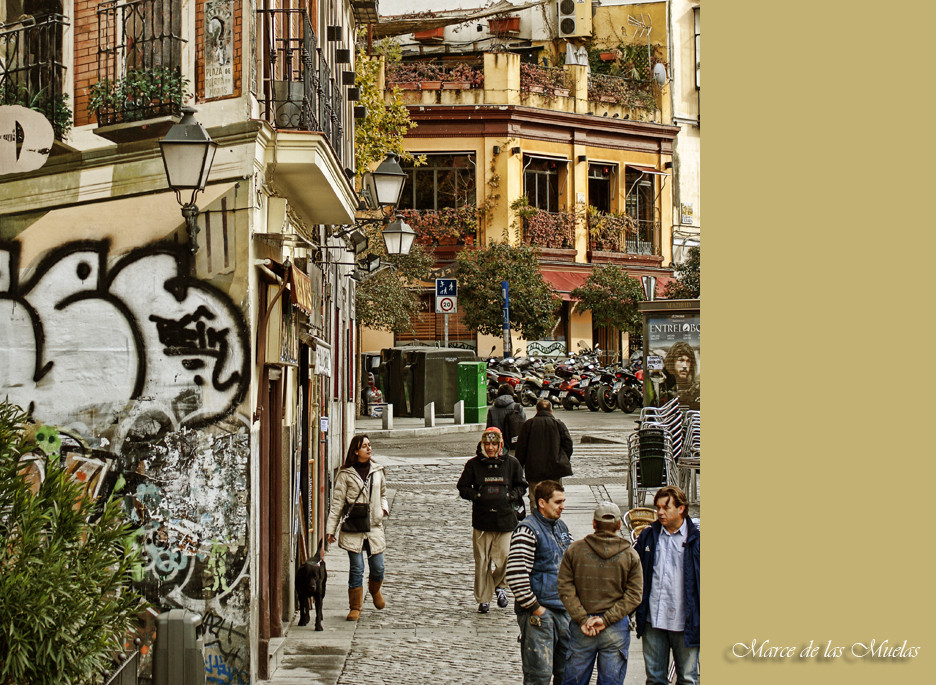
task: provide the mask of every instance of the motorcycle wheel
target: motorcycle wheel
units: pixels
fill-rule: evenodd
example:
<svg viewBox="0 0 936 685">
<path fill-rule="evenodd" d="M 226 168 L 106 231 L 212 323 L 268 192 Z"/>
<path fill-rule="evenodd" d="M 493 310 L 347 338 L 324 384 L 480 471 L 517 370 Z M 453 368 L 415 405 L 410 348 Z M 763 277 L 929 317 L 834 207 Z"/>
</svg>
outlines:
<svg viewBox="0 0 936 685">
<path fill-rule="evenodd" d="M 642 405 L 642 395 L 634 387 L 625 386 L 620 389 L 617 395 L 617 405 L 624 413 L 631 413 Z"/>
<path fill-rule="evenodd" d="M 565 410 L 571 411 L 575 409 L 577 405 L 574 402 L 570 396 L 567 396 L 562 399 L 562 405 Z"/>
<path fill-rule="evenodd" d="M 523 407 L 531 407 L 535 405 L 538 398 L 537 394 L 530 387 L 525 385 L 520 392 L 520 402 Z"/>
<path fill-rule="evenodd" d="M 612 412 L 617 408 L 616 395 L 611 386 L 603 384 L 600 387 L 598 394 L 599 407 L 605 412 Z"/>
<path fill-rule="evenodd" d="M 600 410 L 598 399 L 599 385 L 593 385 L 588 388 L 585 394 L 585 401 L 587 406 L 590 411 L 596 412 Z"/>
</svg>

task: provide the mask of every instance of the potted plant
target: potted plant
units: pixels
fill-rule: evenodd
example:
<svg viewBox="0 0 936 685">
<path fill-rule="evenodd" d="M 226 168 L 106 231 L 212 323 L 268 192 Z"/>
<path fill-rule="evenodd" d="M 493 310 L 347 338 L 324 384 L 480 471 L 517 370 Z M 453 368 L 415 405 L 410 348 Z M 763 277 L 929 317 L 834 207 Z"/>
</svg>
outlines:
<svg viewBox="0 0 936 685">
<path fill-rule="evenodd" d="M 91 86 L 87 110 L 96 114 L 99 126 L 150 119 L 168 115 L 178 115 L 189 84 L 188 79 L 183 78 L 179 68 L 164 66 L 151 69 L 130 69 L 123 78 L 114 80 L 104 79 Z"/>
<path fill-rule="evenodd" d="M 5 82 L 0 85 L 0 105 L 19 105 L 39 112 L 49 120 L 53 127 L 55 139 L 59 141 L 68 136 L 73 124 L 72 110 L 68 105 L 68 93 L 51 93 L 46 86 L 33 94 L 24 85 Z"/>
<path fill-rule="evenodd" d="M 558 67 L 545 67 L 533 64 L 520 63 L 520 92 L 541 93 L 548 98 L 557 95 L 568 96 L 569 88 L 566 71 Z"/>
</svg>

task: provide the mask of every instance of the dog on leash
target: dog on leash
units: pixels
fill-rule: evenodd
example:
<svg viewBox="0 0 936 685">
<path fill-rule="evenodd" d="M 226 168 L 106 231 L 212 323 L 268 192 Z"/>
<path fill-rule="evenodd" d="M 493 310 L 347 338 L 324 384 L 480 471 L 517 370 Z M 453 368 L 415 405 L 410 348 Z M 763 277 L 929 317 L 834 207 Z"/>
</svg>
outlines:
<svg viewBox="0 0 936 685">
<path fill-rule="evenodd" d="M 326 590 L 327 572 L 325 563 L 322 557 L 322 548 L 320 547 L 315 556 L 310 559 L 300 566 L 296 575 L 295 585 L 300 607 L 300 617 L 299 626 L 306 626 L 310 621 L 310 600 L 314 601 L 315 615 L 315 631 L 322 631 L 323 603 Z"/>
</svg>

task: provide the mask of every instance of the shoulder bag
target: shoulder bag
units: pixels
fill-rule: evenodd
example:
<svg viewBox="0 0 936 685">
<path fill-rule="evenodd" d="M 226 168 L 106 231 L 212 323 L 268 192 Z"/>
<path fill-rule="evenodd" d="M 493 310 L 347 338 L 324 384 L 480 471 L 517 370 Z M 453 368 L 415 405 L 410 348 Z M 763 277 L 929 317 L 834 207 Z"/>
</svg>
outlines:
<svg viewBox="0 0 936 685">
<path fill-rule="evenodd" d="M 358 501 L 366 488 L 371 481 L 371 475 L 368 476 L 353 503 L 345 503 L 342 513 L 343 521 L 340 527 L 341 531 L 348 533 L 364 533 L 370 531 L 370 506 L 369 502 L 358 503 Z"/>
</svg>

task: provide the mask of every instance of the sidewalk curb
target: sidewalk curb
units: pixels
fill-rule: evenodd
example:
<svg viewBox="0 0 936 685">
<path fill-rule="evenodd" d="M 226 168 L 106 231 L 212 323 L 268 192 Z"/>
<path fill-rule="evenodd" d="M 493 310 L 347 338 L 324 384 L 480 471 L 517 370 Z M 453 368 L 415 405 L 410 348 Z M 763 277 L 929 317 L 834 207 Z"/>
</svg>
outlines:
<svg viewBox="0 0 936 685">
<path fill-rule="evenodd" d="M 473 423 L 469 424 L 451 424 L 431 427 L 411 428 L 396 428 L 388 430 L 380 429 L 373 430 L 362 428 L 355 428 L 355 434 L 360 434 L 365 433 L 370 436 L 386 436 L 413 437 L 437 435 L 454 433 L 481 432 L 485 428 L 485 424 L 479 423 Z"/>
</svg>

